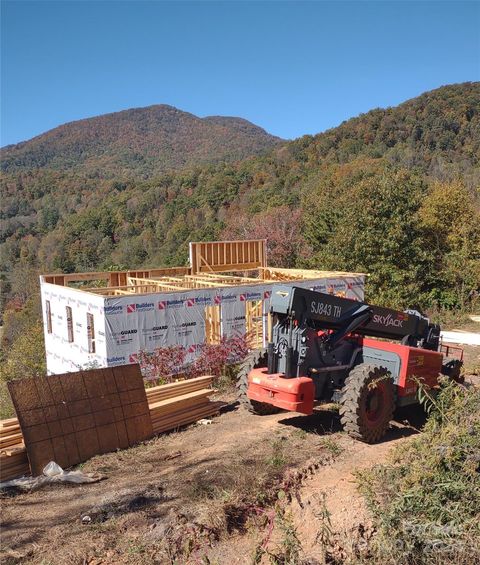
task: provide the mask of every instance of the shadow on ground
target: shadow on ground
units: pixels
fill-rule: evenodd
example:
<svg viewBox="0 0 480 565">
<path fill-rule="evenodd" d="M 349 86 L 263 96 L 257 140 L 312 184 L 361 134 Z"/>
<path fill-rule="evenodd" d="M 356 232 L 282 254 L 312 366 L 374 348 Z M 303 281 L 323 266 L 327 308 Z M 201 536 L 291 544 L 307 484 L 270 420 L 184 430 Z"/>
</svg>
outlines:
<svg viewBox="0 0 480 565">
<path fill-rule="evenodd" d="M 327 435 L 343 431 L 338 412 L 334 410 L 316 409 L 312 415 L 308 416 L 287 416 L 279 421 L 280 425 L 291 426 L 309 433 L 321 435 Z M 396 411 L 390 429 L 382 441 L 385 442 L 392 441 L 403 437 L 407 437 L 420 432 L 426 421 L 426 414 L 418 405 L 401 408 Z"/>
</svg>

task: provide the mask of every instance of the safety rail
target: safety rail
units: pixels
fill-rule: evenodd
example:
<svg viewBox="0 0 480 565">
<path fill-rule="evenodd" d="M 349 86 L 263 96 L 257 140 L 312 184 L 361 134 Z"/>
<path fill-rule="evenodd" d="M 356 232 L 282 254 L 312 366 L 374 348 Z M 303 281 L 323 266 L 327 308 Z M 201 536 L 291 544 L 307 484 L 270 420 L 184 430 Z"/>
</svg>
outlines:
<svg viewBox="0 0 480 565">
<path fill-rule="evenodd" d="M 444 354 L 447 357 L 451 357 L 455 359 L 460 359 L 458 360 L 463 361 L 463 357 L 464 351 L 461 347 L 450 345 L 446 345 L 442 343 L 440 347 L 440 352 Z"/>
</svg>

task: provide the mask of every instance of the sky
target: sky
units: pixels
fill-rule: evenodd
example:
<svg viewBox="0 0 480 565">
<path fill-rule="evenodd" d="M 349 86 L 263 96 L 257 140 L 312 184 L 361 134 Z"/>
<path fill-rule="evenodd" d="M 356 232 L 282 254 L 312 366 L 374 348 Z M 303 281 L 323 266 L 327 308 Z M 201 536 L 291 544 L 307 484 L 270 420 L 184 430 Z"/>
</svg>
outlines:
<svg viewBox="0 0 480 565">
<path fill-rule="evenodd" d="M 442 85 L 480 79 L 480 2 L 445 1 L 303 2 L 255 2 L 67 1 L 60 2 L 5 0 L 1 1 L 1 146 L 23 141 L 63 123 L 110 112 L 156 104 L 169 104 L 199 116 L 216 115 L 240 116 L 285 139 L 321 132 L 372 108 L 392 106 Z"/>
</svg>

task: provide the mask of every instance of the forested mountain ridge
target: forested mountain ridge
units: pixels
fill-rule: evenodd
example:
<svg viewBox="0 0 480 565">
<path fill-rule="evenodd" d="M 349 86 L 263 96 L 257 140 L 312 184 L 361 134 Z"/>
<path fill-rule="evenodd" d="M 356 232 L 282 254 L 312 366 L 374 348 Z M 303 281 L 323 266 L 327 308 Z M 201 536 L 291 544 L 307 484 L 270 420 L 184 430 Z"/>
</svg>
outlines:
<svg viewBox="0 0 480 565">
<path fill-rule="evenodd" d="M 384 109 L 375 109 L 344 122 L 339 126 L 315 136 L 305 136 L 293 142 L 288 147 L 297 149 L 303 161 L 318 162 L 326 159 L 333 162 L 347 162 L 360 156 L 371 158 L 388 157 L 391 162 L 412 167 L 418 167 L 427 172 L 435 172 L 434 168 L 437 160 L 443 163 L 456 163 L 459 171 L 464 170 L 470 174 L 472 167 L 477 169 L 480 162 L 480 83 L 464 83 L 456 85 L 449 85 L 427 92 L 396 107 Z M 285 150 L 283 146 L 278 149 L 279 154 Z"/>
<path fill-rule="evenodd" d="M 201 118 L 167 105 L 156 105 L 132 109 L 67 123 L 27 141 L 1 149 L 2 170 L 8 172 L 29 170 L 38 168 L 77 172 L 93 177 L 134 176 L 138 178 L 144 178 L 176 168 L 206 163 L 237 160 L 269 150 L 280 140 L 259 127 L 241 118 L 215 117 Z"/>
<path fill-rule="evenodd" d="M 180 264 L 186 262 L 188 240 L 247 237 L 268 237 L 270 262 L 284 265 L 371 272 L 368 286 L 372 298 L 390 305 L 452 308 L 466 305 L 480 288 L 480 243 L 478 190 L 480 175 L 480 83 L 466 83 L 439 88 L 393 108 L 373 110 L 316 136 L 307 136 L 276 146 L 267 153 L 238 162 L 198 165 L 144 179 L 132 178 L 121 169 L 114 178 L 95 177 L 72 170 L 35 169 L 4 173 L 2 180 L 2 270 L 39 269 L 46 271 L 72 271 Z M 211 117 L 206 121 L 222 124 L 232 119 Z M 243 120 L 233 119 L 237 128 L 244 128 Z"/>
</svg>

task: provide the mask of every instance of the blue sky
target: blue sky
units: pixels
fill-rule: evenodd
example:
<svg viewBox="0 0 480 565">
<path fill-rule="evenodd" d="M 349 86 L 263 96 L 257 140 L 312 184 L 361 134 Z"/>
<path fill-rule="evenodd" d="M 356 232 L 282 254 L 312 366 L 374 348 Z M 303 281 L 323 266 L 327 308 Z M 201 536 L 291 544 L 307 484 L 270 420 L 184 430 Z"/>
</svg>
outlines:
<svg viewBox="0 0 480 565">
<path fill-rule="evenodd" d="M 371 108 L 395 105 L 422 92 L 446 84 L 480 79 L 480 2 L 388 2 L 188 2 L 94 1 L 30 2 L 18 0 L 2 2 L 1 145 L 22 141 L 65 122 L 128 108 L 167 103 L 200 116 L 231 115 L 243 117 L 286 139 L 322 131 Z"/>
</svg>

